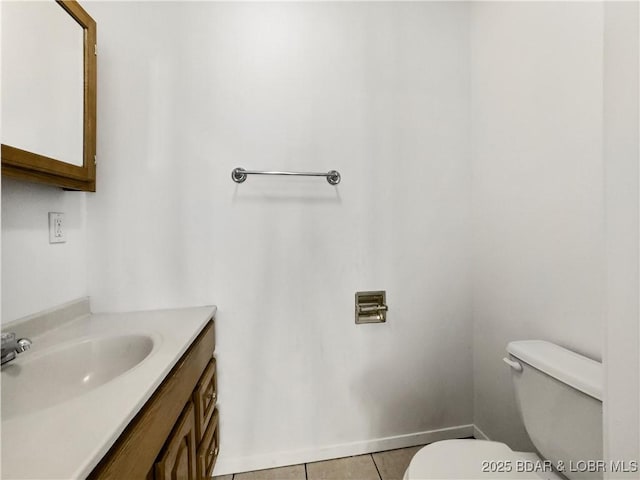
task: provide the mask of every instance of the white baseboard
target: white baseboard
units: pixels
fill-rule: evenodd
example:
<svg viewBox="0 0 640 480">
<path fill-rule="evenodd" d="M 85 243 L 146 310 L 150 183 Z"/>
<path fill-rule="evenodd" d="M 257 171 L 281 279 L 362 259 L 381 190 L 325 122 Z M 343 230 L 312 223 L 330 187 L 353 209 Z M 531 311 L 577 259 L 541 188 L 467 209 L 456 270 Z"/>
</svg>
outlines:
<svg viewBox="0 0 640 480">
<path fill-rule="evenodd" d="M 458 426 L 409 434 L 335 445 L 313 449 L 306 449 L 243 457 L 225 458 L 222 451 L 214 470 L 216 476 L 306 463 L 351 456 L 426 444 L 441 440 L 463 438 L 474 436 L 475 432 L 474 424 Z"/>
<path fill-rule="evenodd" d="M 473 425 L 473 437 L 480 440 L 490 440 L 488 436 L 478 427 L 475 425 Z"/>
</svg>

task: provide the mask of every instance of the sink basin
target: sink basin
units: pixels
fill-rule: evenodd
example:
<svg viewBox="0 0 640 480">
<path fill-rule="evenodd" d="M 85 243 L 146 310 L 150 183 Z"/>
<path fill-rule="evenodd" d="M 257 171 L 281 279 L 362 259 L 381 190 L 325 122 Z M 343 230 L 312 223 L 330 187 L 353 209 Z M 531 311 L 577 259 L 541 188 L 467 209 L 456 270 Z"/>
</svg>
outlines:
<svg viewBox="0 0 640 480">
<path fill-rule="evenodd" d="M 17 415 L 26 414 L 58 404 L 88 392 L 118 377 L 142 362 L 153 351 L 154 341 L 151 336 L 138 334 L 99 337 L 58 345 L 38 353 L 35 341 L 33 349 L 20 355 L 19 359 L 2 367 L 2 397 L 1 412 L 3 418 L 10 418 Z"/>
</svg>

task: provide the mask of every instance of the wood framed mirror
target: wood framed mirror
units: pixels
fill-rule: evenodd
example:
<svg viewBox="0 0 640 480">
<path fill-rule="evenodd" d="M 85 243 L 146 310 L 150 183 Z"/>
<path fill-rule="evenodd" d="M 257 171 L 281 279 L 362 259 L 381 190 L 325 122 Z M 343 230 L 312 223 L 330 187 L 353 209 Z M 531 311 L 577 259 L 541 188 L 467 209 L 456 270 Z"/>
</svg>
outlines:
<svg viewBox="0 0 640 480">
<path fill-rule="evenodd" d="M 97 72 L 96 49 L 96 21 L 74 0 L 14 1 L 2 1 L 2 51 L 0 56 L 2 64 L 2 136 L 1 155 L 3 176 L 47 184 L 72 190 L 95 191 L 96 167 L 96 79 Z"/>
</svg>

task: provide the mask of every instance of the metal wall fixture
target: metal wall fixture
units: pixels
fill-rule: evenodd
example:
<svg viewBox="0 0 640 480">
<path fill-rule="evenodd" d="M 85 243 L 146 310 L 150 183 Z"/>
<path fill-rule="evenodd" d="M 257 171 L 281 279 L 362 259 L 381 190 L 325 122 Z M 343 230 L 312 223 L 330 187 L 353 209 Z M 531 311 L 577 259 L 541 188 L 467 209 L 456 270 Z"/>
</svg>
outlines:
<svg viewBox="0 0 640 480">
<path fill-rule="evenodd" d="M 231 176 L 233 181 L 237 183 L 241 183 L 245 181 L 248 175 L 272 175 L 295 176 L 314 176 L 325 177 L 329 184 L 336 185 L 340 183 L 341 177 L 340 173 L 334 169 L 326 173 L 320 172 L 302 172 L 280 171 L 264 171 L 246 170 L 243 168 L 239 167 L 232 170 Z"/>
<path fill-rule="evenodd" d="M 355 297 L 355 324 L 372 323 L 381 323 L 386 322 L 386 312 L 388 311 L 388 307 L 386 303 L 386 291 L 368 291 L 364 292 L 356 292 Z"/>
</svg>

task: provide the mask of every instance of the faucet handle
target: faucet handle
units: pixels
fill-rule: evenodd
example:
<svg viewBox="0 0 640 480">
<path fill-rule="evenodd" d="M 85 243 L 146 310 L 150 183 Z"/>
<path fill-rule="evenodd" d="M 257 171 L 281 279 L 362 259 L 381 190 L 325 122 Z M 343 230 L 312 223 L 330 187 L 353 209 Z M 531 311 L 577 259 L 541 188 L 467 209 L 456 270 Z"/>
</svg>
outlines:
<svg viewBox="0 0 640 480">
<path fill-rule="evenodd" d="M 32 342 L 26 338 L 21 338 L 16 341 L 16 337 L 15 333 L 11 332 L 9 333 L 4 333 L 0 334 L 1 342 L 1 348 L 0 363 L 3 364 L 7 363 L 15 359 L 18 354 L 30 349 Z"/>
<path fill-rule="evenodd" d="M 22 338 L 17 341 L 16 346 L 16 351 L 19 353 L 26 352 L 24 351 L 29 350 L 32 344 L 31 340 L 30 340 L 26 338 Z"/>
</svg>

